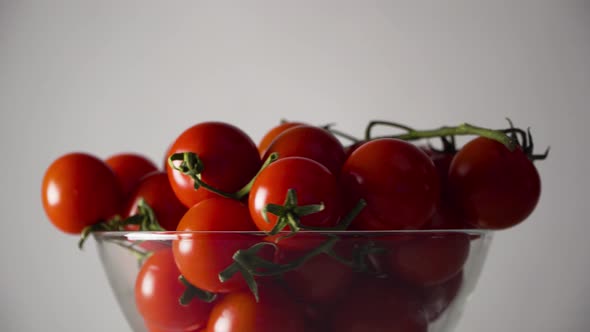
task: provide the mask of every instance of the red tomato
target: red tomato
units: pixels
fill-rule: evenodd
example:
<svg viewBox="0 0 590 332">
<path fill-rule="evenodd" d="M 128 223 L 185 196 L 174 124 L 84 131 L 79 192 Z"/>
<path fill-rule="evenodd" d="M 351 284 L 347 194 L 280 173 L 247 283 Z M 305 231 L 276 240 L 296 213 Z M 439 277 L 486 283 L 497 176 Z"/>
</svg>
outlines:
<svg viewBox="0 0 590 332">
<path fill-rule="evenodd" d="M 390 262 L 391 273 L 404 280 L 411 283 L 422 286 L 429 286 L 442 283 L 448 280 L 459 273 L 462 269 L 469 255 L 470 244 L 469 235 L 461 233 L 438 233 L 421 235 L 413 239 L 395 245 L 389 256 Z"/>
<path fill-rule="evenodd" d="M 301 224 L 309 226 L 326 227 L 337 225 L 341 209 L 337 181 L 327 168 L 317 162 L 310 159 L 299 157 L 290 157 L 277 160 L 261 172 L 254 182 L 249 197 L 249 207 L 252 218 L 260 230 L 271 231 L 277 222 L 277 216 L 267 212 L 268 222 L 264 219 L 264 209 L 269 203 L 283 205 L 289 189 L 295 189 L 299 206 L 323 203 L 325 207 L 322 211 L 300 217 Z"/>
<path fill-rule="evenodd" d="M 425 314 L 428 321 L 431 322 L 439 318 L 449 307 L 453 302 L 461 289 L 463 282 L 463 273 L 460 273 L 449 280 L 441 284 L 430 287 L 424 288 L 418 290 L 420 294 Z"/>
<path fill-rule="evenodd" d="M 298 268 L 283 274 L 284 279 L 288 287 L 296 297 L 304 301 L 315 303 L 321 303 L 332 302 L 348 289 L 354 278 L 355 274 L 351 267 L 344 264 L 325 254 L 320 254 L 311 258 Z M 287 263 L 304 255 L 307 251 L 295 251 L 283 250 L 278 260 L 278 263 Z"/>
<path fill-rule="evenodd" d="M 169 182 L 166 172 L 154 172 L 142 178 L 127 205 L 125 216 L 128 217 L 137 213 L 137 206 L 140 199 L 144 199 L 147 204 L 152 208 L 159 223 L 166 231 L 175 231 L 179 222 L 187 210 L 187 209 L 178 199 L 174 193 Z"/>
<path fill-rule="evenodd" d="M 110 166 L 117 177 L 123 192 L 125 199 L 130 195 L 137 185 L 142 177 L 157 170 L 157 166 L 151 161 L 145 157 L 137 154 L 129 153 L 120 153 L 112 156 L 106 159 L 105 163 Z"/>
<path fill-rule="evenodd" d="M 433 215 L 440 193 L 438 176 L 433 163 L 423 151 L 411 144 L 401 140 L 388 138 L 383 138 L 370 141 L 357 148 L 349 157 L 343 167 L 341 180 L 349 209 L 363 197 L 367 204 L 352 224 L 355 229 L 376 230 L 418 229 Z"/>
<path fill-rule="evenodd" d="M 260 290 L 260 302 L 257 303 L 253 295 L 247 290 L 239 291 L 228 294 L 218 301 L 214 307 L 207 328 L 207 332 L 305 332 L 305 327 L 303 309 L 291 299 L 291 297 L 282 289 L 272 284 L 266 284 Z"/>
<path fill-rule="evenodd" d="M 243 131 L 236 127 L 225 123 L 215 122 L 203 122 L 187 129 L 178 137 L 169 150 L 169 156 L 175 153 L 190 152 L 197 154 L 205 167 L 201 175 L 202 181 L 219 190 L 229 193 L 236 192 L 249 183 L 259 170 L 261 165 L 260 157 L 255 144 Z M 189 208 L 203 199 L 219 196 L 204 188 L 194 189 L 194 182 L 190 177 L 179 172 L 167 165 L 167 172 L 173 189 L 180 201 Z"/>
<path fill-rule="evenodd" d="M 66 233 L 79 234 L 85 227 L 111 217 L 117 213 L 122 196 L 120 187 L 114 172 L 101 160 L 86 153 L 71 153 L 63 156 L 54 161 L 45 172 L 42 184 L 42 198 L 43 206 L 48 217 L 55 227 Z"/>
<path fill-rule="evenodd" d="M 391 280 L 385 279 L 372 279 L 364 278 L 353 285 L 348 295 L 338 303 L 333 312 L 332 323 L 332 331 L 347 332 L 427 332 L 427 323 L 417 296 L 405 289 L 393 286 Z"/>
<path fill-rule="evenodd" d="M 322 128 L 305 125 L 301 125 L 286 130 L 275 138 L 268 148 L 263 158 L 264 161 L 272 153 L 277 152 L 280 158 L 291 157 L 295 156 L 299 157 L 303 157 L 314 160 L 323 165 L 333 174 L 339 174 L 341 168 L 345 160 L 345 153 L 344 148 L 338 139 L 328 131 Z"/>
<path fill-rule="evenodd" d="M 453 159 L 449 172 L 449 184 L 452 196 L 458 207 L 465 211 L 468 221 L 473 225 L 480 228 L 499 229 L 504 229 L 518 224 L 527 218 L 534 209 L 540 197 L 541 188 L 539 175 L 535 167 L 519 146 L 513 151 L 509 151 L 504 145 L 496 141 L 485 138 L 479 137 L 466 144 Z"/>
<path fill-rule="evenodd" d="M 135 285 L 135 298 L 137 309 L 148 325 L 166 330 L 170 329 L 186 331 L 195 330 L 205 325 L 213 305 L 195 298 L 186 307 L 180 304 L 179 299 L 186 288 L 178 279 L 181 274 L 174 261 L 172 250 L 168 249 L 158 251 L 151 255 L 144 263 L 137 277 Z"/>
<path fill-rule="evenodd" d="M 214 233 L 192 233 L 173 241 L 173 249 L 176 262 L 181 272 L 190 283 L 199 288 L 212 292 L 230 292 L 247 286 L 240 273 L 235 274 L 232 278 L 225 282 L 219 281 L 218 274 L 233 263 L 232 255 L 239 249 L 246 249 L 260 241 L 260 237 L 236 233 Z M 256 229 L 252 221 L 247 206 L 235 200 L 219 197 L 215 197 L 198 203 L 187 211 L 179 223 L 177 231 L 252 231 Z"/>
<path fill-rule="evenodd" d="M 149 332 L 205 332 L 205 329 L 200 329 L 200 328 L 192 330 L 186 330 L 170 329 L 164 328 L 157 326 L 149 325 L 149 323 L 145 322 L 144 322 L 148 331 Z"/>
<path fill-rule="evenodd" d="M 304 124 L 297 122 L 285 122 L 273 128 L 263 136 L 258 146 L 258 149 L 261 157 L 264 156 L 268 148 L 275 138 L 286 130 Z"/>
</svg>

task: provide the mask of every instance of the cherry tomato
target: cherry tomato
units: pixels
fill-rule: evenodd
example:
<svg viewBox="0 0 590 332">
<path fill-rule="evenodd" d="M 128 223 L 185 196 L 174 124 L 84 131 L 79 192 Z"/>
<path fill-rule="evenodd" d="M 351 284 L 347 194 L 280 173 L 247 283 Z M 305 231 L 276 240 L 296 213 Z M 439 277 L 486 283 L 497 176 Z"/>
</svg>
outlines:
<svg viewBox="0 0 590 332">
<path fill-rule="evenodd" d="M 438 176 L 433 163 L 423 151 L 411 144 L 401 140 L 388 138 L 384 138 L 370 141 L 357 148 L 349 157 L 343 167 L 341 177 L 348 208 L 357 203 L 359 199 L 364 198 L 367 204 L 354 221 L 351 226 L 357 229 L 374 230 L 416 229 L 426 223 L 433 214 L 440 194 Z"/>
<path fill-rule="evenodd" d="M 176 262 L 181 272 L 190 283 L 202 289 L 212 292 L 230 292 L 247 286 L 241 274 L 237 273 L 226 282 L 221 282 L 218 277 L 219 273 L 233 263 L 232 255 L 239 249 L 246 249 L 261 240 L 258 236 L 235 233 L 215 233 L 215 231 L 252 231 L 256 229 L 252 221 L 247 207 L 239 201 L 220 197 L 215 197 L 200 202 L 188 210 L 179 223 L 177 231 L 202 231 L 198 233 L 190 233 L 173 241 L 173 250 Z"/>
<path fill-rule="evenodd" d="M 145 322 L 144 322 L 148 331 L 149 332 L 205 332 L 205 330 L 200 328 L 192 330 L 185 330 L 171 329 L 163 328 L 158 326 L 150 325 L 149 323 Z"/>
<path fill-rule="evenodd" d="M 105 163 L 110 166 L 117 177 L 123 192 L 124 197 L 126 198 L 130 195 L 137 185 L 142 177 L 157 170 L 157 166 L 150 160 L 143 156 L 132 153 L 121 153 L 112 156 L 106 159 Z"/>
<path fill-rule="evenodd" d="M 180 272 L 176 266 L 173 254 L 171 249 L 156 251 L 145 261 L 137 277 L 135 285 L 135 298 L 137 309 L 148 325 L 165 330 L 170 329 L 186 331 L 195 330 L 205 325 L 213 305 L 195 298 L 188 305 L 184 306 L 179 303 L 179 299 L 186 287 L 179 281 Z"/>
<path fill-rule="evenodd" d="M 527 218 L 534 209 L 540 197 L 541 188 L 539 175 L 534 165 L 527 157 L 520 147 L 511 152 L 502 143 L 486 138 L 480 137 L 471 141 L 461 148 L 452 161 L 449 172 L 449 184 L 452 196 L 458 207 L 465 211 L 469 223 L 479 228 L 504 229 L 518 224 Z"/>
<path fill-rule="evenodd" d="M 341 168 L 345 160 L 345 153 L 344 148 L 335 136 L 325 129 L 317 127 L 305 125 L 300 125 L 286 130 L 275 138 L 268 148 L 263 158 L 264 161 L 271 153 L 278 152 L 279 158 L 292 157 L 294 156 L 303 157 L 314 160 L 323 165 L 333 174 L 339 174 Z"/>
<path fill-rule="evenodd" d="M 246 185 L 257 173 L 261 165 L 260 157 L 255 144 L 243 131 L 236 127 L 225 123 L 217 122 L 204 122 L 189 128 L 178 137 L 169 150 L 169 156 L 175 153 L 190 152 L 197 154 L 204 166 L 201 176 L 202 181 L 219 190 L 229 193 L 236 192 Z M 167 165 L 167 171 L 172 188 L 181 202 L 189 207 L 207 198 L 219 196 L 204 188 L 194 189 L 194 182 L 190 177 L 179 172 Z"/>
<path fill-rule="evenodd" d="M 417 296 L 408 290 L 392 285 L 392 281 L 387 279 L 363 279 L 354 284 L 347 296 L 338 302 L 333 311 L 332 324 L 333 331 L 346 332 L 427 332 L 427 323 Z"/>
<path fill-rule="evenodd" d="M 260 300 L 258 304 L 250 291 L 245 290 L 229 293 L 217 302 L 212 311 L 207 328 L 207 332 L 305 332 L 305 327 L 303 309 L 296 303 L 291 298 L 286 292 L 279 287 L 272 284 L 266 284 L 259 290 Z"/>
<path fill-rule="evenodd" d="M 391 270 L 394 275 L 410 283 L 422 286 L 429 286 L 442 283 L 448 280 L 459 273 L 462 269 L 469 255 L 470 244 L 469 235 L 462 233 L 437 233 L 433 234 L 424 234 L 410 240 L 395 244 L 395 248 L 391 252 L 389 257 Z"/>
<path fill-rule="evenodd" d="M 459 273 L 448 281 L 431 287 L 423 288 L 418 290 L 420 294 L 425 314 L 428 321 L 431 322 L 439 318 L 448 308 L 453 302 L 461 289 L 463 282 L 463 273 Z"/>
<path fill-rule="evenodd" d="M 258 149 L 261 157 L 264 156 L 268 148 L 275 138 L 286 130 L 304 124 L 297 122 L 284 122 L 277 126 L 276 126 L 266 133 L 261 140 L 258 146 Z"/>
<path fill-rule="evenodd" d="M 85 227 L 111 217 L 117 213 L 122 196 L 120 187 L 114 172 L 101 160 L 86 153 L 71 153 L 63 156 L 54 161 L 45 172 L 42 184 L 42 200 L 44 209 L 48 217 L 55 227 L 66 233 L 79 234 Z"/>
<path fill-rule="evenodd" d="M 249 207 L 252 218 L 260 230 L 271 231 L 277 222 L 277 216 L 267 212 L 268 222 L 264 218 L 264 208 L 269 204 L 283 205 L 289 189 L 294 189 L 297 196 L 297 202 L 299 206 L 324 203 L 324 207 L 322 211 L 300 217 L 300 221 L 302 225 L 327 227 L 335 225 L 338 221 L 341 209 L 338 190 L 338 184 L 336 178 L 330 173 L 328 169 L 317 162 L 310 159 L 299 157 L 286 157 L 278 160 L 271 164 L 260 173 L 254 182 L 249 197 Z"/>
<path fill-rule="evenodd" d="M 140 199 L 142 199 L 152 208 L 159 223 L 165 230 L 170 231 L 176 230 L 177 226 L 187 209 L 178 199 L 174 193 L 169 182 L 167 174 L 163 172 L 156 171 L 143 177 L 127 204 L 125 216 L 129 217 L 137 213 L 137 206 Z"/>
</svg>

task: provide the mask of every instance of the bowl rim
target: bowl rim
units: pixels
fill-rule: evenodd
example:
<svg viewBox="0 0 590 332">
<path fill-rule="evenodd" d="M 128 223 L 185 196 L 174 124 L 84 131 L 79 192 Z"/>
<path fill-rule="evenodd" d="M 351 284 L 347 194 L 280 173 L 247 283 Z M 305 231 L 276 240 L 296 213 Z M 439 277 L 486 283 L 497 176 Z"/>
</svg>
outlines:
<svg viewBox="0 0 590 332">
<path fill-rule="evenodd" d="M 134 241 L 143 241 L 156 240 L 160 241 L 169 240 L 175 240 L 185 238 L 190 238 L 195 235 L 204 235 L 208 234 L 215 235 L 237 235 L 270 236 L 266 232 L 258 230 L 246 231 L 235 231 L 230 231 L 101 231 L 93 232 L 92 234 L 96 240 L 101 240 L 124 239 Z M 400 235 L 410 235 L 463 234 L 474 236 L 490 236 L 496 231 L 487 229 L 434 229 L 432 230 L 343 230 L 327 231 L 305 230 L 298 231 L 296 235 L 311 235 L 315 234 L 320 235 L 359 236 L 377 236 Z M 282 231 L 275 236 L 290 234 L 290 231 Z"/>
</svg>

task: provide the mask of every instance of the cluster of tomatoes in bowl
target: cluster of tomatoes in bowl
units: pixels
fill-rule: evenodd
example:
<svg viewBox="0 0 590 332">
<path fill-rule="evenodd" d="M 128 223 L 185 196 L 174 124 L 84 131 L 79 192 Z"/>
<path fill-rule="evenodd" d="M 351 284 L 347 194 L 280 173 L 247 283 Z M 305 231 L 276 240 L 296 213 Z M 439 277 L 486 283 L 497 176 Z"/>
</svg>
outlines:
<svg viewBox="0 0 590 332">
<path fill-rule="evenodd" d="M 394 124 L 407 132 L 386 137 L 372 137 L 370 124 L 364 139 L 354 139 L 333 129 L 288 121 L 268 131 L 258 146 L 238 127 L 222 122 L 202 122 L 182 131 L 166 152 L 165 170 L 138 154 L 119 154 L 103 160 L 85 153 L 70 153 L 59 158 L 48 167 L 42 183 L 42 201 L 48 218 L 60 231 L 82 235 L 82 241 L 93 231 L 179 231 L 176 239 L 150 246 L 149 240 L 139 245 L 148 251 L 136 280 L 136 305 L 150 331 L 285 331 L 424 331 L 444 310 L 461 287 L 463 267 L 468 258 L 471 242 L 479 236 L 469 229 L 505 229 L 524 221 L 534 209 L 540 196 L 540 177 L 535 167 L 531 134 L 512 127 L 505 130 L 492 130 L 466 125 L 421 131 Z M 442 150 L 414 144 L 409 140 L 438 137 L 445 143 Z M 457 150 L 454 144 L 454 135 L 473 134 L 479 136 Z M 353 140 L 348 146 L 341 143 L 341 137 Z"/>
</svg>

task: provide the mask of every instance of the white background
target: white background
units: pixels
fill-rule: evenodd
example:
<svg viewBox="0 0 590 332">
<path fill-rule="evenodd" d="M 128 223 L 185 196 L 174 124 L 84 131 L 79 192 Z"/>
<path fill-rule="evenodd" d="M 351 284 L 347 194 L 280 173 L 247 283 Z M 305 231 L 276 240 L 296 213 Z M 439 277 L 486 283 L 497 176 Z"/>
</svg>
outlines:
<svg viewBox="0 0 590 332">
<path fill-rule="evenodd" d="M 0 139 L 1 148 L 0 199 L 2 215 L 0 245 L 0 330 L 10 332 L 125 331 L 129 330 L 109 289 L 92 242 L 83 253 L 76 249 L 76 238 L 59 233 L 49 224 L 41 208 L 40 185 L 45 167 L 59 155 L 75 150 L 88 151 L 102 157 L 121 151 L 134 151 L 148 155 L 159 163 L 167 146 L 181 130 L 201 120 L 223 120 L 239 125 L 256 140 L 282 117 L 319 124 L 337 122 L 341 129 L 361 134 L 364 122 L 376 118 L 401 121 L 422 128 L 467 122 L 493 127 L 505 127 L 507 115 L 520 126 L 532 128 L 540 150 L 551 144 L 551 157 L 538 165 L 543 181 L 543 194 L 538 208 L 526 223 L 497 235 L 477 289 L 458 328 L 459 332 L 533 331 L 537 332 L 588 331 L 590 324 L 590 251 L 588 211 L 589 166 L 588 137 L 590 94 L 590 5 L 588 1 L 432 1 L 241 1 L 143 2 L 107 1 L 4 1 L 0 1 Z"/>
</svg>

